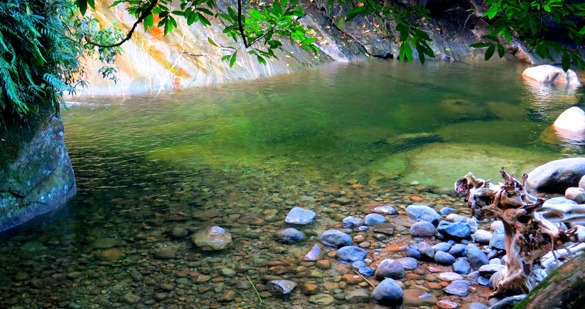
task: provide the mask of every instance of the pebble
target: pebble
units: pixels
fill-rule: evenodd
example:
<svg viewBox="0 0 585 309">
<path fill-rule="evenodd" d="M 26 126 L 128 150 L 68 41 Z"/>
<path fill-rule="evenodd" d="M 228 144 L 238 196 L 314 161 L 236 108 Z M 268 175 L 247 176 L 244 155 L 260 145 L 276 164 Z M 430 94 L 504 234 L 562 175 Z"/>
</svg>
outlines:
<svg viewBox="0 0 585 309">
<path fill-rule="evenodd" d="M 409 270 L 416 269 L 418 266 L 418 260 L 414 258 L 410 257 L 406 257 L 395 260 L 402 264 L 404 268 Z"/>
<path fill-rule="evenodd" d="M 335 302 L 335 300 L 331 295 L 325 294 L 318 294 L 312 296 L 308 298 L 309 303 L 325 306 L 329 306 Z"/>
<path fill-rule="evenodd" d="M 374 290 L 372 294 L 373 300 L 380 305 L 385 306 L 394 306 L 401 305 L 403 301 L 403 291 L 399 284 L 393 279 L 387 278 L 380 282 Z"/>
<path fill-rule="evenodd" d="M 291 293 L 293 289 L 297 286 L 297 283 L 293 281 L 287 280 L 271 280 L 270 283 L 274 289 L 276 291 L 283 295 L 286 295 Z"/>
<path fill-rule="evenodd" d="M 467 247 L 467 258 L 471 266 L 474 270 L 478 270 L 480 267 L 489 263 L 489 261 L 485 253 L 478 248 L 478 247 L 473 244 L 469 244 Z"/>
<path fill-rule="evenodd" d="M 446 252 L 442 251 L 438 251 L 435 253 L 434 260 L 438 263 L 444 265 L 451 265 L 455 262 L 455 258 L 450 254 Z"/>
<path fill-rule="evenodd" d="M 176 253 L 177 249 L 173 247 L 164 247 L 166 248 L 161 248 L 155 251 L 154 253 L 154 257 L 157 259 L 165 260 L 168 259 L 173 259 L 176 257 Z"/>
<path fill-rule="evenodd" d="M 434 259 L 435 251 L 429 244 L 422 242 L 417 245 L 417 249 L 420 253 L 422 257 L 422 258 L 432 260 Z"/>
<path fill-rule="evenodd" d="M 349 235 L 338 230 L 331 229 L 333 230 L 328 230 L 324 232 L 320 235 L 320 239 L 323 244 L 330 247 L 340 248 L 346 246 L 350 246 L 352 243 L 352 239 Z"/>
<path fill-rule="evenodd" d="M 232 241 L 231 233 L 227 230 L 218 226 L 210 226 L 199 230 L 192 236 L 192 240 L 201 250 L 206 251 L 217 251 L 225 249 Z"/>
<path fill-rule="evenodd" d="M 458 308 L 458 304 L 456 302 L 449 300 L 441 300 L 436 303 L 436 304 L 439 308 L 446 309 L 454 309 Z"/>
<path fill-rule="evenodd" d="M 441 220 L 441 216 L 435 210 L 430 207 L 426 205 L 420 204 L 412 204 L 407 207 L 406 212 L 407 216 L 412 219 L 416 221 L 426 221 L 435 224 Z"/>
<path fill-rule="evenodd" d="M 359 273 L 367 277 L 374 275 L 375 271 L 372 267 L 370 267 L 363 261 L 357 261 L 352 263 L 352 268 L 356 269 Z"/>
<path fill-rule="evenodd" d="M 219 301 L 222 302 L 230 302 L 234 300 L 236 295 L 236 292 L 232 290 L 227 290 L 229 291 L 226 291 L 220 296 Z"/>
<path fill-rule="evenodd" d="M 462 305 L 460 309 L 488 309 L 489 307 L 484 304 L 476 302 L 472 302 L 474 303 L 467 303 Z"/>
<path fill-rule="evenodd" d="M 331 262 L 329 260 L 323 259 L 322 260 L 318 260 L 315 265 L 316 265 L 316 267 L 322 270 L 330 269 L 331 267 Z"/>
<path fill-rule="evenodd" d="M 366 289 L 356 289 L 351 291 L 345 295 L 345 301 L 349 302 L 350 303 L 366 303 L 371 301 L 371 299 L 370 292 Z"/>
<path fill-rule="evenodd" d="M 304 240 L 305 236 L 302 232 L 294 228 L 289 228 L 282 230 L 278 231 L 276 235 L 278 240 L 281 242 L 288 244 L 292 244 L 300 242 Z"/>
<path fill-rule="evenodd" d="M 471 271 L 471 267 L 466 257 L 462 257 L 464 258 L 459 258 L 454 262 L 452 266 L 455 273 L 462 274 L 462 275 L 469 274 Z"/>
<path fill-rule="evenodd" d="M 378 206 L 372 209 L 374 210 L 371 210 L 375 213 L 377 213 L 385 215 L 393 215 L 397 214 L 396 210 L 390 205 L 386 205 L 382 206 Z"/>
<path fill-rule="evenodd" d="M 403 266 L 400 262 L 388 259 L 384 259 L 378 266 L 375 273 L 375 277 L 378 279 L 390 278 L 395 279 L 399 279 L 405 277 L 406 273 Z"/>
<path fill-rule="evenodd" d="M 463 276 L 462 276 L 459 274 L 452 272 L 443 272 L 445 273 L 441 273 L 438 275 L 440 280 L 447 281 L 463 280 Z"/>
<path fill-rule="evenodd" d="M 490 239 L 491 239 L 493 235 L 491 232 L 484 230 L 477 230 L 473 235 L 473 237 L 474 241 L 482 245 L 485 245 L 490 243 Z"/>
<path fill-rule="evenodd" d="M 385 217 L 383 215 L 375 213 L 374 213 L 366 215 L 364 222 L 366 224 L 364 225 L 371 226 L 378 225 L 386 222 L 387 221 Z"/>
<path fill-rule="evenodd" d="M 318 244 L 315 244 L 305 255 L 303 259 L 305 260 L 303 261 L 314 261 L 318 260 L 323 257 L 324 253 L 322 246 Z"/>
<path fill-rule="evenodd" d="M 446 242 L 440 242 L 442 243 L 438 243 L 431 247 L 436 251 L 442 251 L 447 252 L 451 249 L 452 245 L 450 243 Z"/>
<path fill-rule="evenodd" d="M 494 231 L 493 236 L 490 240 L 488 245 L 492 248 L 501 250 L 505 250 L 505 231 L 503 227 Z"/>
<path fill-rule="evenodd" d="M 359 227 L 363 225 L 364 224 L 364 220 L 357 218 L 353 216 L 348 216 L 342 220 L 342 224 L 343 228 L 350 229 L 354 229 Z"/>
<path fill-rule="evenodd" d="M 363 261 L 367 255 L 367 251 L 361 248 L 354 246 L 346 246 L 337 250 L 337 257 L 340 261 L 352 263 L 353 262 L 362 260 Z"/>
<path fill-rule="evenodd" d="M 308 295 L 314 295 L 318 293 L 319 291 L 320 290 L 318 285 L 311 283 L 305 283 L 300 285 L 300 289 L 303 294 Z"/>
<path fill-rule="evenodd" d="M 431 237 L 435 234 L 436 230 L 435 226 L 431 223 L 426 221 L 419 221 L 412 225 L 410 229 L 410 232 L 413 237 Z"/>
<path fill-rule="evenodd" d="M 469 282 L 465 280 L 457 280 L 452 282 L 443 290 L 448 294 L 455 295 L 457 296 L 464 297 L 468 295 Z"/>
<path fill-rule="evenodd" d="M 467 246 L 464 244 L 454 244 L 448 252 L 455 257 L 466 257 L 467 253 Z"/>
<path fill-rule="evenodd" d="M 466 223 L 460 222 L 454 222 L 454 223 L 446 221 L 441 221 L 437 227 L 437 231 L 449 239 L 460 240 L 464 239 L 469 238 L 471 234 L 471 230 L 470 226 Z"/>
<path fill-rule="evenodd" d="M 135 304 L 141 301 L 141 297 L 131 292 L 129 292 L 124 295 L 123 299 L 126 303 L 131 304 Z"/>
<path fill-rule="evenodd" d="M 313 222 L 316 216 L 316 214 L 314 211 L 305 209 L 300 207 L 293 207 L 288 214 L 285 219 L 285 223 L 300 225 L 304 225 L 309 224 Z"/>
<path fill-rule="evenodd" d="M 189 231 L 185 228 L 176 226 L 178 227 L 174 227 L 171 232 L 171 236 L 176 239 L 179 239 L 187 237 L 189 235 Z"/>
</svg>

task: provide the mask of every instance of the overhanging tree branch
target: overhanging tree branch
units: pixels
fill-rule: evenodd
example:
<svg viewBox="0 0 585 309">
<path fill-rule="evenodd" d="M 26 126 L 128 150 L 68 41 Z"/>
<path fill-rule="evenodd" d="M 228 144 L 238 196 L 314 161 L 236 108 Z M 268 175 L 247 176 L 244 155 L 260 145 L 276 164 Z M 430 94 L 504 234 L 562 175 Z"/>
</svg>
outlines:
<svg viewBox="0 0 585 309">
<path fill-rule="evenodd" d="M 159 0 L 152 0 L 149 5 L 141 14 L 127 34 L 125 38 L 118 42 L 113 44 L 102 44 L 94 42 L 86 36 L 85 38 L 88 43 L 98 47 L 107 48 L 118 47 L 127 41 L 130 40 L 137 26 L 142 23 L 145 18 L 150 15 L 157 4 L 158 4 Z"/>
</svg>

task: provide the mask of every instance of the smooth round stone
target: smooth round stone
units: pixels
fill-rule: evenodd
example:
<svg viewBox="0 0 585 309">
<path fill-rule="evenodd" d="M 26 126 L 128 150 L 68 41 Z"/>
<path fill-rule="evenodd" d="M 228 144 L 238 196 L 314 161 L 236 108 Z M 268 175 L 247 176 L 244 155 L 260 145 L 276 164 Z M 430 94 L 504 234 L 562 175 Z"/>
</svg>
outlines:
<svg viewBox="0 0 585 309">
<path fill-rule="evenodd" d="M 345 295 L 345 300 L 349 303 L 366 303 L 371 301 L 371 299 L 370 292 L 366 289 L 356 289 L 351 291 Z"/>
<path fill-rule="evenodd" d="M 446 252 L 442 251 L 438 251 L 435 253 L 434 260 L 438 263 L 444 265 L 451 265 L 455 262 L 455 258 L 450 254 Z"/>
<path fill-rule="evenodd" d="M 305 254 L 304 259 L 306 261 L 316 261 L 320 259 L 323 255 L 324 254 L 323 249 L 320 244 L 316 244 Z"/>
<path fill-rule="evenodd" d="M 297 285 L 298 284 L 294 282 L 289 280 L 274 280 L 270 281 L 270 283 L 275 290 L 281 294 L 284 295 L 290 294 L 292 291 Z"/>
<path fill-rule="evenodd" d="M 502 230 L 504 227 L 503 222 L 500 220 L 494 220 L 490 225 L 490 229 L 491 231 L 495 231 L 501 228 Z"/>
<path fill-rule="evenodd" d="M 386 222 L 386 218 L 382 215 L 381 214 L 373 213 L 374 214 L 370 214 L 366 215 L 364 222 L 365 222 L 365 225 L 370 226 L 378 225 Z"/>
<path fill-rule="evenodd" d="M 281 230 L 277 232 L 277 239 L 282 242 L 288 244 L 292 244 L 297 243 L 302 241 L 305 237 L 304 233 L 301 232 L 294 228 L 286 228 L 288 229 Z"/>
<path fill-rule="evenodd" d="M 489 264 L 493 264 L 500 265 L 502 264 L 502 260 L 499 258 L 494 258 L 489 260 Z"/>
<path fill-rule="evenodd" d="M 375 213 L 386 215 L 393 215 L 397 214 L 396 210 L 390 205 L 386 205 L 382 206 L 379 206 L 375 207 L 372 211 Z"/>
<path fill-rule="evenodd" d="M 174 227 L 171 232 L 171 236 L 176 239 L 180 239 L 185 237 L 189 235 L 189 231 L 186 228 L 182 227 Z"/>
<path fill-rule="evenodd" d="M 441 273 L 438 275 L 440 280 L 447 281 L 463 280 L 463 276 L 462 276 L 459 274 L 452 272 L 443 272 L 445 273 Z"/>
<path fill-rule="evenodd" d="M 484 230 L 477 230 L 473 235 L 473 239 L 478 243 L 484 245 L 489 244 L 490 241 L 493 235 L 491 232 Z"/>
<path fill-rule="evenodd" d="M 363 261 L 367 255 L 367 251 L 361 248 L 354 246 L 346 246 L 337 250 L 337 257 L 340 261 L 352 263 L 358 261 Z"/>
<path fill-rule="evenodd" d="M 302 207 L 294 207 L 293 210 L 292 208 L 285 219 L 285 222 L 291 224 L 304 225 L 309 224 L 313 222 L 316 216 L 316 214 L 314 211 L 301 208 Z"/>
<path fill-rule="evenodd" d="M 493 274 L 506 268 L 506 266 L 499 264 L 488 264 L 480 267 L 479 270 L 480 276 L 487 278 L 490 278 Z"/>
<path fill-rule="evenodd" d="M 462 222 L 454 222 L 454 223 L 446 221 L 441 221 L 436 230 L 449 239 L 459 240 L 468 238 L 471 234 L 471 230 L 470 226 L 466 223 Z"/>
<path fill-rule="evenodd" d="M 311 296 L 308 299 L 309 303 L 325 306 L 328 306 L 335 302 L 335 300 L 331 295 L 325 294 L 319 294 Z"/>
<path fill-rule="evenodd" d="M 137 295 L 132 293 L 133 292 L 129 292 L 125 294 L 123 298 L 124 301 L 129 304 L 135 304 L 141 301 L 141 297 Z"/>
<path fill-rule="evenodd" d="M 450 243 L 446 242 L 443 242 L 436 244 L 433 246 L 431 247 L 436 251 L 441 251 L 448 252 L 452 246 Z"/>
<path fill-rule="evenodd" d="M 435 226 L 431 223 L 426 221 L 419 221 L 412 225 L 410 229 L 410 232 L 413 237 L 431 237 L 435 234 L 436 230 Z"/>
<path fill-rule="evenodd" d="M 359 227 L 363 225 L 364 224 L 364 220 L 352 216 L 348 216 L 350 217 L 347 217 L 342 220 L 342 224 L 343 228 L 350 229 L 354 229 Z"/>
<path fill-rule="evenodd" d="M 458 303 L 455 302 L 450 300 L 441 300 L 437 302 L 436 301 L 436 305 L 440 308 L 445 309 L 454 309 L 458 308 Z"/>
<path fill-rule="evenodd" d="M 464 274 L 469 274 L 471 271 L 471 267 L 467 259 L 468 258 L 463 257 L 462 258 L 458 258 L 453 264 L 452 266 L 455 273 L 461 274 L 466 275 Z"/>
<path fill-rule="evenodd" d="M 415 204 L 407 206 L 406 213 L 408 217 L 416 221 L 424 221 L 429 222 L 435 224 L 441 220 L 441 216 L 435 210 L 430 207 L 426 205 L 418 204 Z"/>
<path fill-rule="evenodd" d="M 327 230 L 320 235 L 320 239 L 323 244 L 330 247 L 340 248 L 346 246 L 350 246 L 352 243 L 352 239 L 349 235 L 338 230 Z"/>
<path fill-rule="evenodd" d="M 528 186 L 537 190 L 537 191 L 551 193 L 563 193 L 569 187 L 577 186 L 580 180 L 585 174 L 585 158 L 581 157 L 569 158 L 552 161 L 538 167 L 529 173 L 527 181 Z"/>
<path fill-rule="evenodd" d="M 372 267 L 370 267 L 363 261 L 357 261 L 352 263 L 352 267 L 358 271 L 361 274 L 367 277 L 374 275 L 375 271 Z"/>
<path fill-rule="evenodd" d="M 505 231 L 503 227 L 494 231 L 493 235 L 489 242 L 489 246 L 492 248 L 500 250 L 505 250 Z"/>
<path fill-rule="evenodd" d="M 448 252 L 455 257 L 465 257 L 467 254 L 467 245 L 463 244 L 454 244 Z"/>
<path fill-rule="evenodd" d="M 403 291 L 399 284 L 393 279 L 387 278 L 380 282 L 373 292 L 372 295 L 373 300 L 378 304 L 384 306 L 397 306 L 402 304 L 403 300 Z"/>
<path fill-rule="evenodd" d="M 414 258 L 418 260 L 422 259 L 423 257 L 422 255 L 415 246 L 407 246 L 405 250 L 406 252 L 406 256 L 409 257 Z"/>
<path fill-rule="evenodd" d="M 423 258 L 430 259 L 434 259 L 435 254 L 435 250 L 429 244 L 422 242 L 418 244 L 417 245 L 417 250 L 419 251 Z"/>
<path fill-rule="evenodd" d="M 488 264 L 489 264 L 489 260 L 484 252 L 482 251 L 476 246 L 472 244 L 467 245 L 467 258 L 471 266 L 474 270 L 478 270 L 481 266 Z"/>
<path fill-rule="evenodd" d="M 584 189 L 577 187 L 571 187 L 566 189 L 565 193 L 565 197 L 578 203 L 581 204 L 585 201 L 585 189 Z"/>
<path fill-rule="evenodd" d="M 195 233 L 192 237 L 192 241 L 202 250 L 207 251 L 216 251 L 225 249 L 232 242 L 232 238 L 230 232 L 218 226 L 212 226 L 205 228 L 201 229 Z"/>
<path fill-rule="evenodd" d="M 468 289 L 470 284 L 468 281 L 464 280 L 456 280 L 449 284 L 444 290 L 447 294 L 455 295 L 457 296 L 464 297 L 468 295 Z"/>
<path fill-rule="evenodd" d="M 166 248 L 161 248 L 154 252 L 154 257 L 157 259 L 165 260 L 166 259 L 173 259 L 176 257 L 176 253 L 177 249 L 173 247 L 164 247 Z"/>
<path fill-rule="evenodd" d="M 395 279 L 399 279 L 405 277 L 406 273 L 404 267 L 400 262 L 388 259 L 384 259 L 378 266 L 375 273 L 375 277 L 378 279 L 390 278 Z"/>
<path fill-rule="evenodd" d="M 454 212 L 455 210 L 454 208 L 448 207 L 444 207 L 440 209 L 440 211 L 441 215 L 445 216 L 450 214 Z"/>
<path fill-rule="evenodd" d="M 418 266 L 418 260 L 414 258 L 410 257 L 405 257 L 403 258 L 397 259 L 396 261 L 402 264 L 404 268 L 409 270 L 416 269 Z"/>
<path fill-rule="evenodd" d="M 433 306 L 437 301 L 437 297 L 425 291 L 418 289 L 405 289 L 403 292 L 403 307 L 412 307 Z"/>
</svg>

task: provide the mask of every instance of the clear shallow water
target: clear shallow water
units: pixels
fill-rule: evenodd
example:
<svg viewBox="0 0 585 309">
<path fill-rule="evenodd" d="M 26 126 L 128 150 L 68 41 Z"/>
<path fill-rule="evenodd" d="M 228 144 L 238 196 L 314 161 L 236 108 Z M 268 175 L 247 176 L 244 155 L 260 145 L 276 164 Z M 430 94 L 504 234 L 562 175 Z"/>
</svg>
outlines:
<svg viewBox="0 0 585 309">
<path fill-rule="evenodd" d="M 326 66 L 274 78 L 147 96 L 79 100 L 63 113 L 68 147 L 76 173 L 79 193 L 64 211 L 5 241 L 0 251 L 0 304 L 25 308 L 52 307 L 135 307 L 250 308 L 258 304 L 245 276 L 251 277 L 261 292 L 271 293 L 265 283 L 271 275 L 321 285 L 320 294 L 347 296 L 354 287 L 328 289 L 327 282 L 337 282 L 346 269 L 320 270 L 300 260 L 322 230 L 338 226 L 341 219 L 350 214 L 362 215 L 363 206 L 375 201 L 401 208 L 409 205 L 414 194 L 435 207 L 464 205 L 457 199 L 443 194 L 455 179 L 471 170 L 484 177 L 494 177 L 502 165 L 513 171 L 524 172 L 551 159 L 581 155 L 584 151 L 580 141 L 566 141 L 547 128 L 564 109 L 581 103 L 581 94 L 535 90 L 519 78 L 523 68 L 509 64 L 479 65 L 432 63 L 423 66 L 377 61 L 366 63 Z M 172 228 L 181 227 L 193 231 L 210 223 L 229 228 L 234 237 L 234 245 L 220 254 L 201 252 L 188 238 L 173 239 Z M 274 241 L 273 233 L 285 227 L 283 220 L 295 204 L 318 211 L 318 222 L 304 230 L 309 239 L 298 245 L 283 245 Z M 268 307 L 323 307 L 308 301 L 309 296 L 296 292 L 290 299 L 273 295 L 263 294 Z M 409 241 L 408 237 L 395 237 L 371 244 L 381 257 L 385 245 Z M 155 253 L 164 248 L 176 253 L 172 260 L 158 259 Z M 360 308 L 364 306 L 337 300 L 336 307 Z M 106 247 L 99 242 L 110 239 Z"/>
</svg>

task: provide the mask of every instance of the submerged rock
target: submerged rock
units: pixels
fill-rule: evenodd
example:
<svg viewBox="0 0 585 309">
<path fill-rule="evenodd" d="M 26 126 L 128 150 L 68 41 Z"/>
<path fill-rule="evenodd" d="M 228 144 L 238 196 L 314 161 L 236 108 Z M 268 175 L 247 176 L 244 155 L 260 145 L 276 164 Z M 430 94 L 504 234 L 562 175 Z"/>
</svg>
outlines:
<svg viewBox="0 0 585 309">
<path fill-rule="evenodd" d="M 195 233 L 192 237 L 192 241 L 202 250 L 206 251 L 210 251 L 223 250 L 232 242 L 232 238 L 230 232 L 218 226 L 212 226 L 205 228 L 201 229 Z"/>
<path fill-rule="evenodd" d="M 346 246 L 350 246 L 352 243 L 352 239 L 349 235 L 338 230 L 327 230 L 320 235 L 320 239 L 323 244 L 330 247 L 340 248 Z"/>
<path fill-rule="evenodd" d="M 342 224 L 343 228 L 350 229 L 354 229 L 359 227 L 363 225 L 364 224 L 364 220 L 353 216 L 348 216 L 342 220 Z"/>
<path fill-rule="evenodd" d="M 365 220 L 365 225 L 370 226 L 372 226 L 382 224 L 387 221 L 386 220 L 386 219 L 383 215 L 374 213 L 372 214 L 370 214 L 366 215 Z"/>
<path fill-rule="evenodd" d="M 379 265 L 376 270 L 375 275 L 376 279 L 382 279 L 386 278 L 399 279 L 405 277 L 406 273 L 404 267 L 400 262 L 388 259 L 384 259 Z"/>
<path fill-rule="evenodd" d="M 437 211 L 426 205 L 414 204 L 407 207 L 406 212 L 407 216 L 414 220 L 419 221 L 424 221 L 432 223 L 437 224 L 441 218 Z"/>
<path fill-rule="evenodd" d="M 278 292 L 283 295 L 287 295 L 291 293 L 297 285 L 297 283 L 293 281 L 287 280 L 271 280 L 270 283 L 274 289 Z"/>
<path fill-rule="evenodd" d="M 277 239 L 281 242 L 288 244 L 299 243 L 297 242 L 303 241 L 305 237 L 304 233 L 301 232 L 294 228 L 286 228 L 288 229 L 280 230 L 277 234 Z"/>
<path fill-rule="evenodd" d="M 404 294 L 402 289 L 394 279 L 387 278 L 380 282 L 374 290 L 372 294 L 373 300 L 380 305 L 387 306 L 397 306 L 403 304 L 403 296 Z"/>
<path fill-rule="evenodd" d="M 421 221 L 412 225 L 410 229 L 411 235 L 414 237 L 431 237 L 435 234 L 436 230 L 435 226 L 430 222 L 422 221 Z"/>
<path fill-rule="evenodd" d="M 316 214 L 314 211 L 301 208 L 302 207 L 294 207 L 288 214 L 286 218 L 285 217 L 285 222 L 291 224 L 304 225 L 309 224 L 313 222 L 316 216 Z"/>
<path fill-rule="evenodd" d="M 320 259 L 323 255 L 324 254 L 322 246 L 318 244 L 316 244 L 305 254 L 304 259 L 306 261 L 316 261 Z"/>
<path fill-rule="evenodd" d="M 354 246 L 347 246 L 340 248 L 337 252 L 337 257 L 340 261 L 352 263 L 358 261 L 362 261 L 366 258 L 367 254 L 367 251 L 361 248 Z"/>
</svg>

